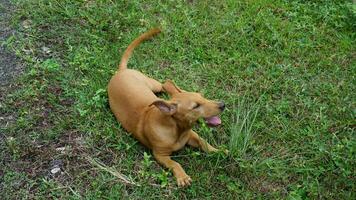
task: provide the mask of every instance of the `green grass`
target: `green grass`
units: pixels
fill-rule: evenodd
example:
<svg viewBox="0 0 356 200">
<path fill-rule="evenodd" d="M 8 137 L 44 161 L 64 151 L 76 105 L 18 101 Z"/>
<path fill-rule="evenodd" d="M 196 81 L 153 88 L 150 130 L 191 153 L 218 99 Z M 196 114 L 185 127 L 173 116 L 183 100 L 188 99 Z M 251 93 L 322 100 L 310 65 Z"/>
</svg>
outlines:
<svg viewBox="0 0 356 200">
<path fill-rule="evenodd" d="M 35 198 L 82 199 L 321 199 L 354 199 L 356 169 L 355 106 L 355 46 L 355 5 L 350 1 L 288 1 L 284 0 L 232 1 L 126 1 L 14 0 L 17 9 L 13 18 L 14 27 L 18 30 L 18 34 L 3 42 L 27 63 L 26 71 L 1 97 L 0 113 L 4 116 L 14 118 L 1 130 L 4 139 L 0 146 L 0 195 L 5 199 Z M 121 54 L 131 41 L 141 33 L 155 26 L 161 26 L 164 33 L 135 50 L 128 67 L 136 69 L 162 82 L 167 79 L 173 79 L 182 89 L 202 92 L 207 98 L 224 100 L 228 108 L 222 115 L 223 125 L 213 130 L 201 123 L 194 129 L 212 144 L 220 148 L 230 148 L 231 155 L 205 153 L 188 147 L 173 156 L 193 179 L 192 187 L 178 189 L 171 173 L 156 163 L 150 152 L 124 131 L 114 118 L 108 106 L 106 88 L 108 82 L 115 71 Z M 63 160 L 63 173 L 57 177 L 48 176 L 52 160 Z M 65 153 L 60 153 L 55 148 L 66 146 Z M 128 184 L 123 180 L 128 180 L 135 184 Z"/>
</svg>

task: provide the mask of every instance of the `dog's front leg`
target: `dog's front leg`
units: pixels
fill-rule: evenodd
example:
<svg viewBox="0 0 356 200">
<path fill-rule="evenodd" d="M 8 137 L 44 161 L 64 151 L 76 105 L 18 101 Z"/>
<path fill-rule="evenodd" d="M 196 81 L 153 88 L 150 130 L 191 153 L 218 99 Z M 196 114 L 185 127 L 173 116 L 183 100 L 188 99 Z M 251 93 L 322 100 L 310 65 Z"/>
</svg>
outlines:
<svg viewBox="0 0 356 200">
<path fill-rule="evenodd" d="M 172 160 L 169 155 L 163 155 L 158 152 L 155 152 L 154 150 L 153 154 L 155 158 L 159 163 L 172 170 L 174 175 L 175 176 L 177 180 L 178 186 L 185 186 L 190 185 L 192 180 L 191 179 L 185 172 L 183 168 L 182 168 L 180 164 Z"/>
<path fill-rule="evenodd" d="M 197 147 L 201 148 L 203 151 L 210 153 L 211 152 L 215 152 L 220 151 L 212 146 L 202 138 L 195 132 L 192 130 L 190 130 L 190 137 L 188 141 L 188 143 L 190 146 Z"/>
</svg>

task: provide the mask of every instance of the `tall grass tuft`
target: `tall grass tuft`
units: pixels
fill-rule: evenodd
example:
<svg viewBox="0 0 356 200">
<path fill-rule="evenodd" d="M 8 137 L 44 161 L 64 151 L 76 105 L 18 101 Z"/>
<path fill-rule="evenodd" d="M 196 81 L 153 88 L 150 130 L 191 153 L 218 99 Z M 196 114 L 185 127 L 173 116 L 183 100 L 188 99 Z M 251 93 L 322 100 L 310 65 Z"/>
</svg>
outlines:
<svg viewBox="0 0 356 200">
<path fill-rule="evenodd" d="M 232 155 L 241 157 L 245 155 L 246 152 L 250 146 L 252 142 L 253 137 L 255 133 L 255 130 L 253 130 L 253 126 L 260 108 L 259 101 L 253 104 L 249 103 L 245 96 L 237 98 L 237 103 L 235 103 L 234 110 L 233 118 L 233 122 L 230 127 L 231 134 L 230 135 L 230 139 L 229 148 Z"/>
</svg>

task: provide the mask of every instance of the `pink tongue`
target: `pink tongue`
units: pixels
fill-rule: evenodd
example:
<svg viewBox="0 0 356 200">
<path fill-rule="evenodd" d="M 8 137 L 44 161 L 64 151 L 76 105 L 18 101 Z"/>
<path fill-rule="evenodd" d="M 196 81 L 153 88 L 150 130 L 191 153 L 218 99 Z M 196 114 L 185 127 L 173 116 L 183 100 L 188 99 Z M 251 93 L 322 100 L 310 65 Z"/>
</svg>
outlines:
<svg viewBox="0 0 356 200">
<path fill-rule="evenodd" d="M 221 119 L 217 116 L 212 116 L 214 117 L 206 118 L 205 120 L 207 124 L 213 126 L 217 126 L 221 124 Z"/>
</svg>

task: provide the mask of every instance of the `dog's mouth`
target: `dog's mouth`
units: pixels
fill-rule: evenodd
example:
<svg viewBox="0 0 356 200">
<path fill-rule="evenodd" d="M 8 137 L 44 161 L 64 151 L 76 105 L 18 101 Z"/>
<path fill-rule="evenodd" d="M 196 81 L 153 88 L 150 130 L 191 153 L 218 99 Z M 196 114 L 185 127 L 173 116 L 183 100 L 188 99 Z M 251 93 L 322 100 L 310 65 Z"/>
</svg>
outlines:
<svg viewBox="0 0 356 200">
<path fill-rule="evenodd" d="M 219 116 L 211 116 L 213 117 L 204 118 L 207 125 L 213 127 L 219 126 L 221 124 L 221 120 Z"/>
</svg>

